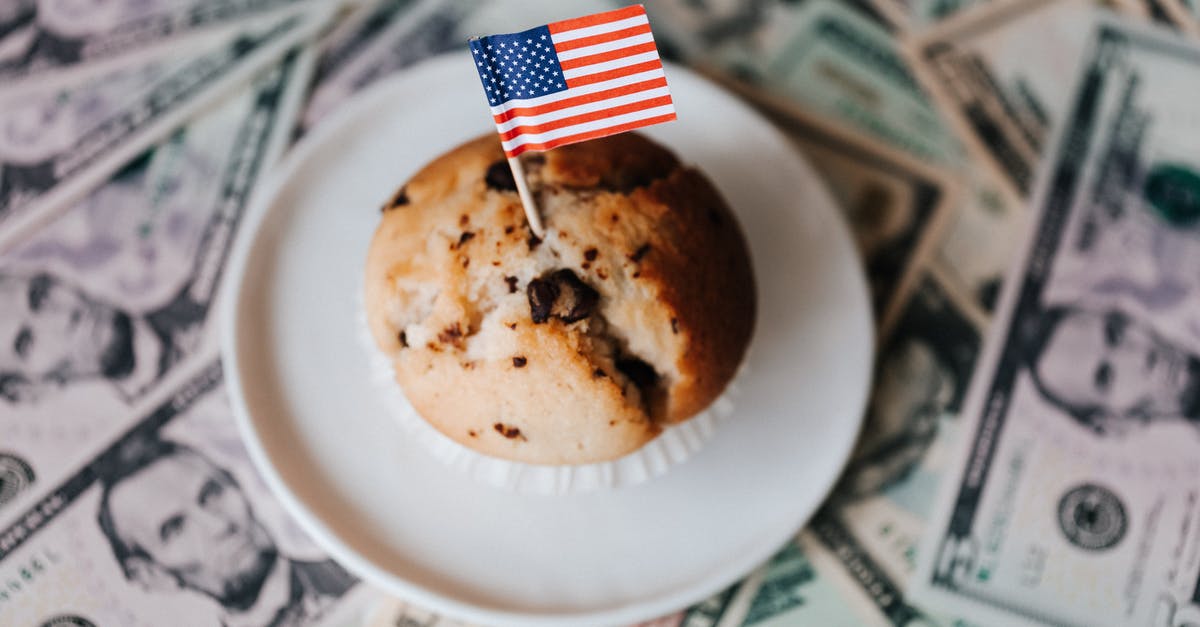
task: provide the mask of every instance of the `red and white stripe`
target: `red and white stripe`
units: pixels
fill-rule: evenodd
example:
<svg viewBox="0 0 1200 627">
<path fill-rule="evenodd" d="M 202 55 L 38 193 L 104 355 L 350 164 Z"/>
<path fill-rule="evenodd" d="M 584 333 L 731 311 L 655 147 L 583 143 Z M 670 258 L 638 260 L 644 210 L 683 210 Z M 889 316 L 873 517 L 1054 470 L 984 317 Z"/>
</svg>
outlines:
<svg viewBox="0 0 1200 627">
<path fill-rule="evenodd" d="M 506 153 L 511 157 L 528 150 L 548 150 L 558 146 L 614 134 L 676 119 L 676 114 L 646 14 L 641 5 L 549 24 L 552 39 L 568 89 L 547 96 L 512 100 L 491 108 Z"/>
</svg>

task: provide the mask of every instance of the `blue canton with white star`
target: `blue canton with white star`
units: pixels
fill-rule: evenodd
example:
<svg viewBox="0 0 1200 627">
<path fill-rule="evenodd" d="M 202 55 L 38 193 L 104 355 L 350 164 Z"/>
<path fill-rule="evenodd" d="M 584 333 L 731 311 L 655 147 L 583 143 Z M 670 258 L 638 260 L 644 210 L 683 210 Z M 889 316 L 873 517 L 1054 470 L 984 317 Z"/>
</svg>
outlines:
<svg viewBox="0 0 1200 627">
<path fill-rule="evenodd" d="M 469 43 L 477 72 L 481 79 L 490 106 L 496 106 L 515 99 L 527 99 L 565 91 L 567 87 L 547 26 L 540 26 L 520 33 L 494 35 L 473 39 Z"/>
</svg>

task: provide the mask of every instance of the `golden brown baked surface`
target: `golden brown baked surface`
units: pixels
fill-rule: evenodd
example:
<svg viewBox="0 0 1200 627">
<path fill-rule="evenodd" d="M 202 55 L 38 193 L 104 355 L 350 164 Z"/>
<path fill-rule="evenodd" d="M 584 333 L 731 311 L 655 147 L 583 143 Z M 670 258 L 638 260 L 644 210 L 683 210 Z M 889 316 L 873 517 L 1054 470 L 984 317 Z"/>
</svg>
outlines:
<svg viewBox="0 0 1200 627">
<path fill-rule="evenodd" d="M 753 329 L 756 297 L 748 253 L 740 228 L 717 191 L 699 171 L 681 165 L 671 153 L 637 134 L 627 133 L 521 157 L 547 229 L 545 242 L 531 237 L 499 140 L 491 133 L 436 158 L 395 193 L 385 206 L 366 261 L 365 302 L 368 322 L 377 345 L 393 360 L 397 381 L 417 411 L 442 433 L 481 453 L 531 464 L 580 464 L 614 459 L 644 445 L 666 424 L 685 420 L 711 403 L 722 391 L 740 364 Z"/>
</svg>

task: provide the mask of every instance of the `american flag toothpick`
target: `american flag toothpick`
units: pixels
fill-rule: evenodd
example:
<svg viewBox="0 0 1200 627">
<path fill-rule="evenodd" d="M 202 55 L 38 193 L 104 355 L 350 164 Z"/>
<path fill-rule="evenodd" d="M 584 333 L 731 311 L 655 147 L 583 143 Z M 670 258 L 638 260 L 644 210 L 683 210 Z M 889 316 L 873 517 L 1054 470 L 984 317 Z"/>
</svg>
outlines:
<svg viewBox="0 0 1200 627">
<path fill-rule="evenodd" d="M 563 145 L 598 138 L 676 119 L 674 106 L 644 8 L 638 4 L 613 11 L 556 22 L 517 33 L 474 38 L 468 43 L 532 230 L 540 238 L 545 232 L 517 157 L 527 150 L 544 151 Z"/>
</svg>

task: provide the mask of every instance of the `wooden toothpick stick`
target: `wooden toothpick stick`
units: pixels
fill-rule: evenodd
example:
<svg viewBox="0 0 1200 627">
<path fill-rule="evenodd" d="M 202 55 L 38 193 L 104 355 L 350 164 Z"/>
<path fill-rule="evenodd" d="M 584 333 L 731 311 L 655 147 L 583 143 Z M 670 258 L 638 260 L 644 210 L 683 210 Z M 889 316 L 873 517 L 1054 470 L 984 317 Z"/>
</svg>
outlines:
<svg viewBox="0 0 1200 627">
<path fill-rule="evenodd" d="M 522 165 L 517 157 L 509 157 L 508 162 L 511 168 L 514 179 L 528 222 L 533 233 L 539 239 L 545 239 L 545 230 L 540 218 L 538 208 L 526 182 L 525 175 Z"/>
</svg>

